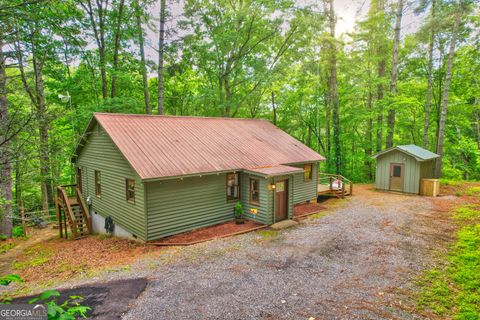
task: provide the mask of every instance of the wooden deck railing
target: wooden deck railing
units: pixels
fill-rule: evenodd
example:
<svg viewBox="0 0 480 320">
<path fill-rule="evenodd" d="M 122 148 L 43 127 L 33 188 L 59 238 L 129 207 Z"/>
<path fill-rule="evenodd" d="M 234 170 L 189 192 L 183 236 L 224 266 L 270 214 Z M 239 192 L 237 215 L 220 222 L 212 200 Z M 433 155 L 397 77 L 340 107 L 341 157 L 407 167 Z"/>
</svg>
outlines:
<svg viewBox="0 0 480 320">
<path fill-rule="evenodd" d="M 84 220 L 85 222 L 86 220 L 88 230 L 90 234 L 92 231 L 92 223 L 90 213 L 88 208 L 84 200 L 82 193 L 79 188 L 76 188 L 76 191 L 77 201 L 80 207 Z"/>
<path fill-rule="evenodd" d="M 352 181 L 341 175 L 333 174 L 320 173 L 319 175 L 318 184 L 328 186 L 329 192 L 337 192 L 342 199 L 347 195 L 353 195 L 353 185 Z M 336 181 L 340 182 L 340 186 L 335 187 L 333 184 Z"/>
<path fill-rule="evenodd" d="M 92 232 L 92 219 L 87 205 L 86 204 L 81 191 L 75 184 L 67 185 L 58 186 L 57 189 L 56 205 L 57 217 L 59 224 L 60 237 L 63 237 L 63 231 L 65 231 L 65 238 L 67 238 L 67 223 L 70 227 L 73 239 L 78 239 Z"/>
<path fill-rule="evenodd" d="M 59 186 L 58 188 L 57 186 L 57 197 L 58 204 L 62 204 L 61 205 L 64 209 L 64 213 L 71 227 L 72 234 L 75 239 L 77 236 L 77 228 L 76 219 L 73 212 L 72 207 L 71 209 L 69 198 L 63 186 Z M 58 215 L 62 213 L 57 213 L 57 217 L 59 218 L 60 226 L 60 232 L 62 232 L 62 230 L 61 217 Z M 66 224 L 65 226 L 65 235 L 67 231 L 66 228 Z"/>
</svg>

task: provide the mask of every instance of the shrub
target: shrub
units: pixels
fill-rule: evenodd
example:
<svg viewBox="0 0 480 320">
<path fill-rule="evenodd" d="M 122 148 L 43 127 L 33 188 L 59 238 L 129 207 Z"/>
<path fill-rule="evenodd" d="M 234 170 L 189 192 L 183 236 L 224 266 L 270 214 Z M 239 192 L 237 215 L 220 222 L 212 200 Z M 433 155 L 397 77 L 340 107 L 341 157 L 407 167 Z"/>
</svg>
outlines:
<svg viewBox="0 0 480 320">
<path fill-rule="evenodd" d="M 23 282 L 23 281 L 20 276 L 19 276 L 15 274 L 6 274 L 8 275 L 1 276 L 0 279 L 0 285 L 4 286 L 8 286 L 11 282 Z"/>
<path fill-rule="evenodd" d="M 79 301 L 83 300 L 83 297 L 77 296 L 71 296 L 62 303 L 58 304 L 56 299 L 61 296 L 57 290 L 47 290 L 28 302 L 29 304 L 40 303 L 45 304 L 47 307 L 48 320 L 74 320 L 79 317 L 86 317 L 87 312 L 92 309 L 90 307 L 81 305 Z M 12 282 L 23 282 L 20 276 L 13 274 L 10 274 L 0 277 L 0 285 L 7 286 Z M 4 295 L 2 303 L 10 303 L 12 299 L 8 295 Z"/>
<path fill-rule="evenodd" d="M 42 293 L 36 298 L 29 301 L 29 304 L 38 303 L 42 303 L 47 306 L 48 320 L 55 320 L 59 319 L 64 320 L 74 320 L 79 316 L 85 318 L 87 313 L 91 308 L 86 306 L 82 306 L 79 301 L 83 300 L 83 297 L 77 296 L 71 296 L 62 303 L 58 304 L 56 299 L 60 296 L 59 292 L 55 290 L 49 290 Z"/>
<path fill-rule="evenodd" d="M 241 203 L 239 202 L 237 202 L 234 208 L 234 215 L 236 219 L 240 219 L 243 218 L 244 212 L 244 210 Z"/>
<path fill-rule="evenodd" d="M 12 228 L 12 237 L 16 238 L 20 238 L 24 236 L 24 231 L 23 227 L 19 225 Z"/>
</svg>

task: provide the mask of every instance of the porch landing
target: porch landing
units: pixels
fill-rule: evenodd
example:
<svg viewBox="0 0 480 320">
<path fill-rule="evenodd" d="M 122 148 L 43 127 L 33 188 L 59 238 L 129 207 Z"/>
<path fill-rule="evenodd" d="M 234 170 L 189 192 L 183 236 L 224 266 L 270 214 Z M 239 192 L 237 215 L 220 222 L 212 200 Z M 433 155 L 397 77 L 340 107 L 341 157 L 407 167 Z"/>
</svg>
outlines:
<svg viewBox="0 0 480 320">
<path fill-rule="evenodd" d="M 296 221 L 287 219 L 288 220 L 285 220 L 275 223 L 270 226 L 270 228 L 277 230 L 285 229 L 293 226 L 299 224 Z"/>
</svg>

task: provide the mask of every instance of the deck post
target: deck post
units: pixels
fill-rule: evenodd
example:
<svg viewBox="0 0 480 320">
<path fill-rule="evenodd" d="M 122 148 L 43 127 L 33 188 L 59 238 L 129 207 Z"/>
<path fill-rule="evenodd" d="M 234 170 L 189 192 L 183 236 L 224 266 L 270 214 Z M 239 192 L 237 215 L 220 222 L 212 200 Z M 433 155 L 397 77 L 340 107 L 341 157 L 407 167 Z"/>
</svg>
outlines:
<svg viewBox="0 0 480 320">
<path fill-rule="evenodd" d="M 341 196 L 342 194 L 342 199 L 345 198 L 345 185 L 343 181 L 341 181 L 342 187 Z"/>
<path fill-rule="evenodd" d="M 64 230 L 65 232 L 65 239 L 68 239 L 67 223 L 67 219 L 66 215 L 65 208 L 62 209 L 64 210 L 60 212 L 63 212 Z"/>
<path fill-rule="evenodd" d="M 59 226 L 59 235 L 61 239 L 63 237 L 62 222 L 62 217 L 60 211 L 58 200 L 58 191 L 57 193 L 57 197 L 55 197 L 55 205 L 56 215 Z"/>
</svg>

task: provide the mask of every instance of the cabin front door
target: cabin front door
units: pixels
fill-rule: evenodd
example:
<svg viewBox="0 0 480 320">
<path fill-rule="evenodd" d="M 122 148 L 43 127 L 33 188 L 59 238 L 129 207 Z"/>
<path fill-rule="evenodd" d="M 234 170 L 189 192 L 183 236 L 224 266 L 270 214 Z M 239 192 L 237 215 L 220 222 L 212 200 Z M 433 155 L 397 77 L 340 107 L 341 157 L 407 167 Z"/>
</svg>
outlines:
<svg viewBox="0 0 480 320">
<path fill-rule="evenodd" d="M 404 188 L 404 164 L 398 163 L 391 163 L 390 166 L 390 185 L 389 189 L 394 191 L 398 191 L 403 192 Z"/>
<path fill-rule="evenodd" d="M 275 222 L 284 220 L 288 218 L 288 180 L 282 180 L 275 183 Z"/>
</svg>

